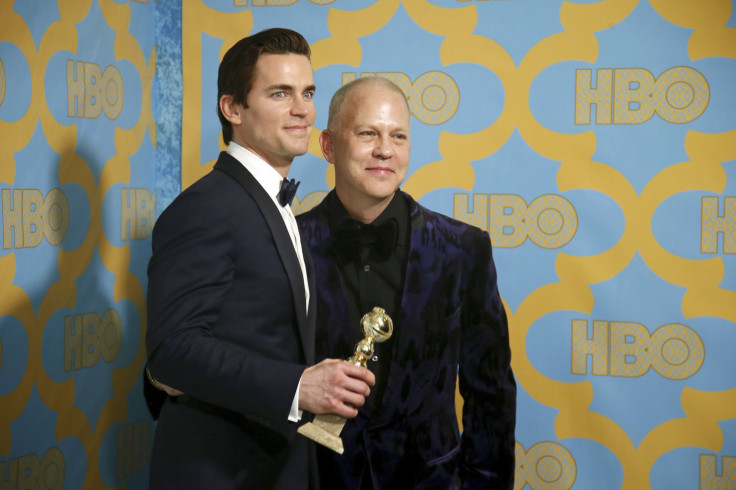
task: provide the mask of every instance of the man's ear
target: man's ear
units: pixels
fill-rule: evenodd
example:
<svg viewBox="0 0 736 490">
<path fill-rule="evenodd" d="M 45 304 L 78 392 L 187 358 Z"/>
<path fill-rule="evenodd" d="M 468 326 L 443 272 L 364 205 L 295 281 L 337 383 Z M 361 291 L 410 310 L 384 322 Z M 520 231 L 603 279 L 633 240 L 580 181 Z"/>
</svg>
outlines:
<svg viewBox="0 0 736 490">
<path fill-rule="evenodd" d="M 237 125 L 241 124 L 241 118 L 240 111 L 242 110 L 242 106 L 240 104 L 234 103 L 232 95 L 222 95 L 219 101 L 220 110 L 225 118 L 227 120 L 232 124 Z"/>
<path fill-rule="evenodd" d="M 332 145 L 332 136 L 329 130 L 325 129 L 320 133 L 319 140 L 322 151 L 324 157 L 329 163 L 334 164 L 334 155 Z"/>
</svg>

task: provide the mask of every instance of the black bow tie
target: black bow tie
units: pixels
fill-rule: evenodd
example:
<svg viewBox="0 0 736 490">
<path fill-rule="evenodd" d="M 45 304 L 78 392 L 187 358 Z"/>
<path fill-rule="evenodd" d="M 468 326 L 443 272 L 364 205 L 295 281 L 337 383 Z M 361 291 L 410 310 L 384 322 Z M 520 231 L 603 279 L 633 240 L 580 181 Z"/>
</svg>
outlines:
<svg viewBox="0 0 736 490">
<path fill-rule="evenodd" d="M 363 224 L 352 220 L 344 222 L 336 231 L 335 244 L 341 258 L 347 262 L 359 261 L 364 247 L 368 248 L 371 257 L 379 261 L 386 261 L 394 251 L 398 236 L 398 222 L 392 218 L 379 225 Z"/>
<path fill-rule="evenodd" d="M 283 206 L 290 205 L 292 202 L 295 195 L 300 182 L 296 182 L 295 179 L 283 179 L 281 183 L 281 187 L 278 195 L 278 199 L 279 203 Z"/>
</svg>

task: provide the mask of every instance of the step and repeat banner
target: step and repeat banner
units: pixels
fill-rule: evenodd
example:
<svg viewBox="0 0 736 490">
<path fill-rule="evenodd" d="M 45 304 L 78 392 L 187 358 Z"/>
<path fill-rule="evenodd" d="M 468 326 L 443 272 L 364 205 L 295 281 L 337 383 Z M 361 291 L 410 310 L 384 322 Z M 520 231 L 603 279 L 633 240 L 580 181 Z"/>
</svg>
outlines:
<svg viewBox="0 0 736 490">
<path fill-rule="evenodd" d="M 223 145 L 215 109 L 217 68 L 223 53 L 241 37 L 272 26 L 290 27 L 302 33 L 312 45 L 318 113 L 309 153 L 295 161 L 290 175 L 301 181 L 294 207 L 300 213 L 317 204 L 334 184 L 334 174 L 319 151 L 318 134 L 326 126 L 329 98 L 344 82 L 370 74 L 390 78 L 405 91 L 412 113 L 412 158 L 404 189 L 429 208 L 490 232 L 502 295 L 508 313 L 518 394 L 516 489 L 736 489 L 736 76 L 736 13 L 731 0 L 204 0 L 38 2 L 0 1 L 0 191 L 2 195 L 2 248 L 0 252 L 0 488 L 147 488 L 148 461 L 154 426 L 143 399 L 146 269 L 154 220 L 179 191 L 209 171 Z"/>
<path fill-rule="evenodd" d="M 150 251 L 150 231 L 154 221 L 156 124 L 153 115 L 156 60 L 154 3 L 99 1 L 0 1 L 0 192 L 2 196 L 2 247 L 0 251 L 0 489 L 62 489 L 147 488 L 147 472 L 153 427 L 143 399 L 141 374 L 144 361 L 146 267 Z"/>
</svg>

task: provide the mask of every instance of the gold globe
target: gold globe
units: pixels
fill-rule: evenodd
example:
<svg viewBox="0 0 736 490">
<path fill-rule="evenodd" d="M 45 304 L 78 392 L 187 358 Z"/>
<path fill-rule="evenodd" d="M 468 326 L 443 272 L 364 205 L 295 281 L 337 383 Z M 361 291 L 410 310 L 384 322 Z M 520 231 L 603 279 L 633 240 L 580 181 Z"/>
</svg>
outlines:
<svg viewBox="0 0 736 490">
<path fill-rule="evenodd" d="M 388 316 L 383 308 L 379 307 L 374 307 L 371 312 L 365 314 L 361 320 L 361 324 L 364 334 L 375 339 L 375 342 L 380 343 L 385 341 L 391 337 L 393 330 L 393 326 L 392 319 Z"/>
</svg>

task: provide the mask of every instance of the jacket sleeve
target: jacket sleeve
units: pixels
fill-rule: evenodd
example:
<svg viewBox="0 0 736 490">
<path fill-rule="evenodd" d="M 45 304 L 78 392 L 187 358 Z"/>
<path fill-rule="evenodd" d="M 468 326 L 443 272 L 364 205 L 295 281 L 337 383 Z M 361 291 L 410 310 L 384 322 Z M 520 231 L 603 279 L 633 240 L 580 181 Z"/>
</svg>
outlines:
<svg viewBox="0 0 736 490">
<path fill-rule="evenodd" d="M 239 413 L 261 424 L 290 436 L 293 428 L 287 423 L 289 411 L 304 365 L 266 355 L 258 347 L 258 337 L 253 333 L 252 342 L 234 341 L 212 327 L 222 323 L 224 300 L 232 289 L 238 244 L 242 244 L 243 233 L 237 235 L 232 230 L 237 226 L 249 227 L 249 222 L 242 216 L 244 208 L 223 194 L 213 198 L 212 192 L 189 191 L 183 194 L 160 217 L 153 231 L 153 254 L 148 266 L 148 329 L 146 335 L 149 368 L 158 381 L 182 391 L 188 396 Z M 251 332 L 263 332 L 271 328 L 254 322 L 266 322 L 246 316 L 238 319 L 237 324 L 225 325 L 226 333 L 232 337 L 231 332 L 249 332 L 240 338 L 248 338 Z M 243 296 L 263 293 L 256 289 L 242 291 Z M 258 264 L 258 257 L 249 258 L 251 263 Z"/>
<path fill-rule="evenodd" d="M 516 386 L 510 363 L 511 357 L 507 317 L 498 291 L 496 270 L 493 261 L 490 237 L 487 233 L 475 228 L 473 261 L 466 308 L 464 312 L 459 374 L 459 388 L 464 401 L 463 411 L 462 456 L 460 471 L 463 489 L 514 489 L 515 455 Z"/>
</svg>

